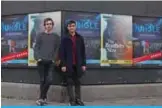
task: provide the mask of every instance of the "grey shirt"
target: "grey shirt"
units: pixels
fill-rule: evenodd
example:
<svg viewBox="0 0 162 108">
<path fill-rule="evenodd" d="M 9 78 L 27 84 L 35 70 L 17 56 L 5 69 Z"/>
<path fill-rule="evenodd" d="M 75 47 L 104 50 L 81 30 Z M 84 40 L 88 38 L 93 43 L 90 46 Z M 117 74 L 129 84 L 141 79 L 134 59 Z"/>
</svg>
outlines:
<svg viewBox="0 0 162 108">
<path fill-rule="evenodd" d="M 60 43 L 60 37 L 56 34 L 54 33 L 48 34 L 44 32 L 42 33 L 40 33 L 36 38 L 36 43 L 34 47 L 34 56 L 35 60 L 41 59 L 44 60 L 55 60 L 56 56 L 57 55 Z"/>
</svg>

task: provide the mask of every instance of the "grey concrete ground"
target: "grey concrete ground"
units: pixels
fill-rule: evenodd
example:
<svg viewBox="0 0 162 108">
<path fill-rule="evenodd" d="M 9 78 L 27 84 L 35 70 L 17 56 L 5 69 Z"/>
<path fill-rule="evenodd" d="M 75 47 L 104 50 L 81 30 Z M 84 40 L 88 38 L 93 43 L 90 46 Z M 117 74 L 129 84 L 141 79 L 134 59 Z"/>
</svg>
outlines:
<svg viewBox="0 0 162 108">
<path fill-rule="evenodd" d="M 156 97 L 149 97 L 145 98 L 135 98 L 119 99 L 103 100 L 98 100 L 89 102 L 85 102 L 86 105 L 89 106 L 100 105 L 98 106 L 105 105 L 162 105 L 162 97 L 160 98 L 161 97 L 154 98 Z M 35 105 L 35 101 L 33 100 L 22 100 L 10 99 L 2 98 L 1 102 L 2 106 L 9 106 L 13 105 L 26 106 L 33 106 Z M 51 102 L 49 102 L 49 105 L 61 106 L 65 106 L 69 104 L 67 103 Z"/>
<path fill-rule="evenodd" d="M 162 105 L 162 84 L 134 84 L 132 85 L 111 85 L 91 86 L 82 86 L 82 98 L 85 102 L 86 105 Z M 18 105 L 31 106 L 35 105 L 35 101 L 37 98 L 39 94 L 39 85 L 33 84 L 10 83 L 8 83 L 2 82 L 1 84 L 2 94 L 1 92 L 2 98 L 2 105 L 7 105 L 5 106 L 12 105 Z M 49 91 L 48 94 L 48 98 L 50 102 L 49 105 L 68 105 L 68 103 L 59 103 L 60 100 L 62 87 L 58 86 L 52 86 Z"/>
<path fill-rule="evenodd" d="M 131 98 L 136 99 L 134 98 L 149 97 L 162 97 L 162 84 L 133 84 L 131 85 L 109 85 L 91 86 L 82 86 L 82 99 L 87 102 L 89 102 L 99 100 L 106 100 L 122 98 L 123 99 L 127 99 L 129 100 Z M 3 98 L 9 98 L 22 99 L 31 100 L 35 100 L 38 98 L 39 92 L 39 85 L 35 84 L 31 84 L 15 83 L 10 83 L 2 82 L 1 85 L 1 94 Z M 52 85 L 48 93 L 48 99 L 53 102 L 59 102 L 60 100 L 62 87 L 54 85 L 53 87 Z M 107 104 L 107 101 L 106 102 Z"/>
</svg>

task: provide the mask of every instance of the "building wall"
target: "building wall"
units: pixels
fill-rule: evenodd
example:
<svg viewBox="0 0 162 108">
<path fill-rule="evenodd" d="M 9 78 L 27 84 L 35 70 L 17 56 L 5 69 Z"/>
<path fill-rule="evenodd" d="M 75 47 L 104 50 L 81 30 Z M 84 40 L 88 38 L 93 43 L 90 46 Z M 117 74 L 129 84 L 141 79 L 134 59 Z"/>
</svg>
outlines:
<svg viewBox="0 0 162 108">
<path fill-rule="evenodd" d="M 162 16 L 162 2 L 135 2 L 131 1 L 123 2 L 107 2 L 105 1 L 101 2 L 97 1 L 93 2 L 87 1 L 89 2 L 68 2 L 58 1 L 60 2 L 52 1 L 23 1 L 25 2 L 20 1 L 14 2 L 16 1 L 2 1 L 2 16 L 5 15 L 21 14 L 30 13 L 45 12 L 57 10 L 68 10 L 81 11 L 98 12 L 102 13 L 119 14 L 131 15 L 146 16 Z M 132 68 L 128 69 L 111 69 L 89 68 L 86 74 L 83 78 L 83 84 L 120 84 L 141 83 L 155 83 L 162 82 L 162 69 L 158 69 L 154 68 L 150 69 L 136 69 Z M 37 73 L 36 69 L 23 68 L 2 68 L 2 81 L 6 82 L 10 82 L 31 83 L 38 83 L 39 81 L 38 73 Z M 54 84 L 59 84 L 59 77 L 55 72 L 54 77 Z"/>
<path fill-rule="evenodd" d="M 29 13 L 42 12 L 46 11 L 63 10 L 69 10 L 82 11 L 99 12 L 117 14 L 135 15 L 150 16 L 158 16 L 162 15 L 162 7 L 161 9 L 162 2 L 158 1 L 155 2 L 151 1 L 147 2 L 141 1 L 142 2 L 132 1 L 127 1 L 123 2 L 123 1 L 118 2 L 116 1 L 112 2 L 104 1 L 93 1 L 95 2 L 87 1 L 77 1 L 79 2 L 71 1 L 31 1 L 2 1 L 2 15 L 20 14 Z"/>
</svg>

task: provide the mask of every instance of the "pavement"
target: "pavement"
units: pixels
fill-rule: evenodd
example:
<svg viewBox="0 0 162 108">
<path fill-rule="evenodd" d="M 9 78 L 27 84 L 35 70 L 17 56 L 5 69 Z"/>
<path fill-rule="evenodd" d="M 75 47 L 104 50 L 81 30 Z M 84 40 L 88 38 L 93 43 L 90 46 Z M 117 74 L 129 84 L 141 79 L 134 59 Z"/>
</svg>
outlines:
<svg viewBox="0 0 162 108">
<path fill-rule="evenodd" d="M 157 83 L 159 84 L 142 84 L 116 85 L 96 85 L 82 86 L 81 90 L 82 92 L 82 99 L 87 102 L 92 101 L 101 100 L 105 100 L 107 104 L 107 100 L 110 101 L 110 99 L 116 99 L 120 98 L 126 100 L 124 99 L 132 98 L 136 100 L 136 98 L 145 97 L 162 97 L 162 83 Z M 14 83 L 2 82 L 1 85 L 1 94 L 2 98 L 10 98 L 21 99 L 32 100 L 36 100 L 39 95 L 39 85 L 37 84 L 30 84 L 18 83 Z M 53 101 L 59 102 L 61 99 L 61 91 L 67 88 L 64 88 L 58 85 L 55 85 L 51 86 L 48 92 L 48 97 L 49 101 L 55 102 Z"/>
<path fill-rule="evenodd" d="M 98 100 L 89 102 L 85 102 L 85 105 L 88 106 L 97 106 L 95 105 L 102 106 L 100 105 L 104 106 L 117 105 L 143 105 L 141 106 L 146 105 L 157 105 L 155 106 L 159 105 L 162 106 L 162 97 L 146 97 L 144 98 L 132 98 L 118 99 L 102 100 Z M 22 100 L 12 99 L 2 98 L 1 101 L 2 106 L 35 106 L 36 104 L 35 105 L 35 100 Z M 48 105 L 51 106 L 66 106 L 69 104 L 67 103 L 51 102 L 50 101 Z"/>
</svg>

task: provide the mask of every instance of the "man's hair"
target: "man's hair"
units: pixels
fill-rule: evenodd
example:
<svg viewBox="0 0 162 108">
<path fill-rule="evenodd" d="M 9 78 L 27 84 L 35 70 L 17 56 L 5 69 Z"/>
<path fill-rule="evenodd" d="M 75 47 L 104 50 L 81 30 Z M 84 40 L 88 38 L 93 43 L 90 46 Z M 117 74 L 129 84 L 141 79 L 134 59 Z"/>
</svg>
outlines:
<svg viewBox="0 0 162 108">
<path fill-rule="evenodd" d="M 68 20 L 67 26 L 71 24 L 75 24 L 76 26 L 76 22 L 74 20 L 70 20 L 69 22 Z"/>
<path fill-rule="evenodd" d="M 64 29 L 65 27 L 65 31 L 63 32 L 68 33 L 69 32 L 67 28 L 69 26 L 67 25 L 74 24 L 76 25 L 76 22 L 73 20 L 71 20 L 66 23 Z"/>
<path fill-rule="evenodd" d="M 48 18 L 44 19 L 44 27 L 46 24 L 46 22 L 51 21 L 53 26 L 54 24 L 54 20 L 53 22 L 52 18 Z"/>
</svg>

